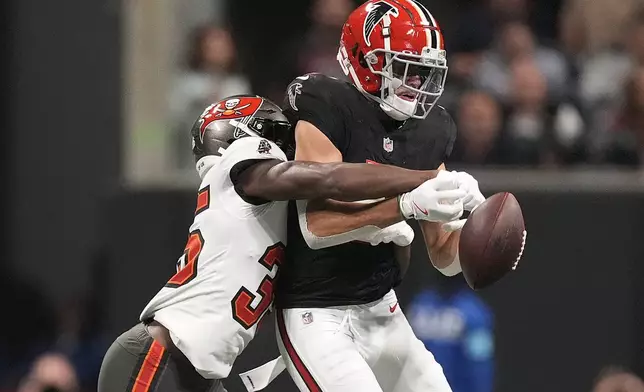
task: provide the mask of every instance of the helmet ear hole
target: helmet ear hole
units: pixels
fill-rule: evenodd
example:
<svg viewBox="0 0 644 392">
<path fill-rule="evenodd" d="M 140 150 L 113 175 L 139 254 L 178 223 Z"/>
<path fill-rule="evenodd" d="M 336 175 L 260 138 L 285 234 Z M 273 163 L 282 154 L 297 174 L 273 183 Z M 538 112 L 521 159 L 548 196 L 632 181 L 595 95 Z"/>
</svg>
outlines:
<svg viewBox="0 0 644 392">
<path fill-rule="evenodd" d="M 366 69 L 368 68 L 368 65 L 364 55 L 362 51 L 360 51 L 358 56 L 358 60 L 360 65 L 361 66 Z"/>
<path fill-rule="evenodd" d="M 352 48 L 351 50 L 352 56 L 352 57 L 356 57 L 358 53 L 358 50 L 359 46 L 357 42 Z"/>
</svg>

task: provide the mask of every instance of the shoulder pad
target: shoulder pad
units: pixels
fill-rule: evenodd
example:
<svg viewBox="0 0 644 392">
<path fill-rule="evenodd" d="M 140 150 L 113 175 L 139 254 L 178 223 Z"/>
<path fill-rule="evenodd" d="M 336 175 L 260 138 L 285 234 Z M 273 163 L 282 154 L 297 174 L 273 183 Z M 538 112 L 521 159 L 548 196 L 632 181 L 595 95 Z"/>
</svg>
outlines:
<svg viewBox="0 0 644 392">
<path fill-rule="evenodd" d="M 350 89 L 356 90 L 351 84 L 343 80 L 317 73 L 309 73 L 295 78 L 289 85 L 287 91 L 289 97 L 301 94 L 306 94 L 319 97 L 320 98 L 332 98 L 337 99 L 337 94 L 345 93 Z"/>
</svg>

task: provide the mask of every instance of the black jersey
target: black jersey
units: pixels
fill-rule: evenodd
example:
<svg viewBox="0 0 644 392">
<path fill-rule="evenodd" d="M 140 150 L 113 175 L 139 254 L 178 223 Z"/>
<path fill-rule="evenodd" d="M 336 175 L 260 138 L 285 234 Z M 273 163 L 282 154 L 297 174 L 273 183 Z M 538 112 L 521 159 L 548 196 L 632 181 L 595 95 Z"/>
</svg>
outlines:
<svg viewBox="0 0 644 392">
<path fill-rule="evenodd" d="M 381 110 L 378 104 L 367 98 L 352 85 L 344 81 L 318 74 L 310 74 L 296 79 L 289 85 L 283 109 L 286 116 L 294 125 L 301 120 L 311 123 L 324 133 L 342 154 L 344 162 L 359 163 L 383 163 L 411 169 L 424 170 L 436 169 L 449 157 L 456 135 L 456 127 L 451 117 L 442 107 L 436 106 L 424 120 L 410 119 L 404 122 L 394 121 Z M 285 265 L 281 270 L 276 289 L 276 305 L 283 308 L 304 307 L 321 307 L 367 303 L 379 299 L 399 283 L 401 279 L 399 266 L 394 256 L 394 244 L 383 244 L 376 246 L 354 242 L 314 251 L 308 247 L 300 231 L 295 203 L 291 202 L 289 207 L 287 252 Z"/>
</svg>

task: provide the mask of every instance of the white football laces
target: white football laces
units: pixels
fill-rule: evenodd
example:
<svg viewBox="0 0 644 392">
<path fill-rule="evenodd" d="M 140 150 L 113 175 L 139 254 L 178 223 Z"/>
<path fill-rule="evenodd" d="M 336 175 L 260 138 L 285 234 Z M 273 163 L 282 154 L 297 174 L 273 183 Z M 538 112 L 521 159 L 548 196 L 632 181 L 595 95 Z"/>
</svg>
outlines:
<svg viewBox="0 0 644 392">
<path fill-rule="evenodd" d="M 523 253 L 526 241 L 527 236 L 527 232 L 525 229 L 523 232 L 523 236 L 521 248 L 517 258 L 512 268 L 512 270 L 516 270 L 516 269 L 521 258 Z"/>
</svg>

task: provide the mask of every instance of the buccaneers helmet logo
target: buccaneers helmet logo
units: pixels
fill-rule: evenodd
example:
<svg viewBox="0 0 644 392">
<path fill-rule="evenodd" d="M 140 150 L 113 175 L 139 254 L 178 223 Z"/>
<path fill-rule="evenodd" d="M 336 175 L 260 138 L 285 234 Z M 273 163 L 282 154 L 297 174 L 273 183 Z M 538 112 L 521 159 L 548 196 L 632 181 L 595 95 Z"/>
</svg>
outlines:
<svg viewBox="0 0 644 392">
<path fill-rule="evenodd" d="M 369 12 L 365 18 L 363 29 L 363 37 L 367 45 L 370 46 L 370 37 L 377 24 L 388 14 L 398 17 L 399 13 L 398 9 L 394 6 L 384 1 L 379 1 L 373 4 L 369 4 L 365 9 Z"/>
<path fill-rule="evenodd" d="M 242 97 L 238 98 L 231 98 L 208 107 L 203 113 L 200 118 L 200 129 L 201 139 L 203 142 L 203 136 L 207 128 L 213 121 L 222 120 L 229 120 L 243 118 L 253 116 L 262 105 L 263 99 L 259 97 Z"/>
<path fill-rule="evenodd" d="M 241 112 L 252 104 L 248 103 L 240 106 L 241 99 L 229 99 L 224 103 L 224 107 L 222 108 L 220 103 L 215 109 L 215 117 L 227 116 L 225 117 L 234 116 L 240 116 L 244 113 Z"/>
</svg>

